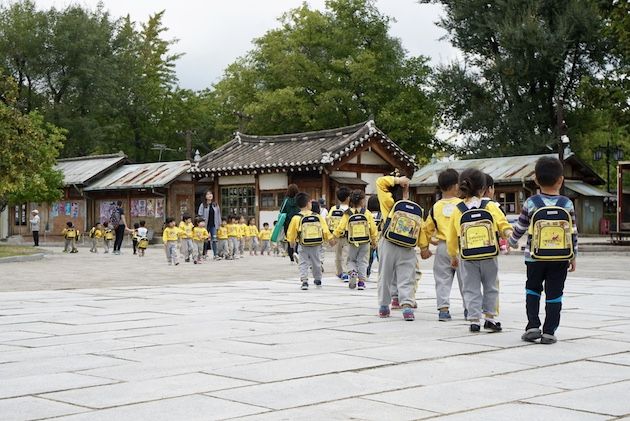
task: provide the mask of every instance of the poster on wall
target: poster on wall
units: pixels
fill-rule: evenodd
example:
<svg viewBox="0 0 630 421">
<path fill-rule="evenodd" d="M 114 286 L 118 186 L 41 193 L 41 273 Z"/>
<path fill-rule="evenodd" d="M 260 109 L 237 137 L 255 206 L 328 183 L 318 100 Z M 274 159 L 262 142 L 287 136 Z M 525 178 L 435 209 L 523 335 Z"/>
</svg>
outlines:
<svg viewBox="0 0 630 421">
<path fill-rule="evenodd" d="M 149 217 L 155 217 L 155 213 L 156 213 L 155 209 L 156 203 L 155 204 L 155 199 L 147 199 L 146 204 L 146 216 Z"/>
<path fill-rule="evenodd" d="M 100 221 L 102 222 L 109 221 L 111 217 L 112 214 L 116 208 L 116 203 L 111 201 L 104 201 L 100 202 Z"/>
<path fill-rule="evenodd" d="M 65 205 L 65 215 L 67 216 L 71 216 L 71 205 L 73 205 L 69 202 L 66 202 Z"/>
<path fill-rule="evenodd" d="M 130 214 L 132 217 L 136 217 L 139 216 L 139 200 L 135 199 L 134 199 L 132 200 L 131 201 L 131 207 Z"/>
<path fill-rule="evenodd" d="M 79 214 L 79 203 L 75 202 L 72 202 L 71 205 L 71 217 L 74 218 L 78 218 Z"/>
<path fill-rule="evenodd" d="M 163 218 L 164 216 L 164 199 L 159 198 L 155 200 L 155 217 L 158 218 Z"/>
<path fill-rule="evenodd" d="M 138 216 L 143 217 L 145 217 L 147 213 L 147 207 L 146 200 L 144 199 L 140 199 L 138 202 Z"/>
<path fill-rule="evenodd" d="M 57 202 L 53 203 L 50 211 L 50 215 L 51 217 L 55 217 L 59 216 L 59 205 L 61 205 Z"/>
</svg>

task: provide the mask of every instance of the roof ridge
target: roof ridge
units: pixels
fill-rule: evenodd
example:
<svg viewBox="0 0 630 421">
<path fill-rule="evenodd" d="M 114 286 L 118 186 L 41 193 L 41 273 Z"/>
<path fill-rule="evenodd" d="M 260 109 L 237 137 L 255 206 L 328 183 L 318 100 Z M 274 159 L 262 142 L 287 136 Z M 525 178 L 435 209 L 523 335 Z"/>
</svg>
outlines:
<svg viewBox="0 0 630 421">
<path fill-rule="evenodd" d="M 124 152 L 120 151 L 119 152 L 110 154 L 91 155 L 85 156 L 74 157 L 57 159 L 57 162 L 69 162 L 83 160 L 100 159 L 115 158 L 119 157 L 120 158 L 127 158 L 127 156 Z"/>
<path fill-rule="evenodd" d="M 372 120 L 368 120 L 352 125 L 335 128 L 313 131 L 294 133 L 286 133 L 274 135 L 256 135 L 237 132 L 233 140 L 239 138 L 242 142 L 279 141 L 285 141 L 298 140 L 306 138 L 336 137 L 340 134 L 350 134 L 359 131 L 361 128 L 369 126 Z"/>
</svg>

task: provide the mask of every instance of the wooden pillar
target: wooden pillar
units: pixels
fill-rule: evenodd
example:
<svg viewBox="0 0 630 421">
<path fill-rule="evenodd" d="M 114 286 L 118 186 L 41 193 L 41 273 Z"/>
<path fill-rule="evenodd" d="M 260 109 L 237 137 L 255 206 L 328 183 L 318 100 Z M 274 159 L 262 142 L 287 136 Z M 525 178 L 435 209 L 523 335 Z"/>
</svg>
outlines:
<svg viewBox="0 0 630 421">
<path fill-rule="evenodd" d="M 623 164 L 618 164 L 617 169 L 617 225 L 616 230 L 621 232 L 622 228 L 621 224 L 623 221 Z"/>
</svg>

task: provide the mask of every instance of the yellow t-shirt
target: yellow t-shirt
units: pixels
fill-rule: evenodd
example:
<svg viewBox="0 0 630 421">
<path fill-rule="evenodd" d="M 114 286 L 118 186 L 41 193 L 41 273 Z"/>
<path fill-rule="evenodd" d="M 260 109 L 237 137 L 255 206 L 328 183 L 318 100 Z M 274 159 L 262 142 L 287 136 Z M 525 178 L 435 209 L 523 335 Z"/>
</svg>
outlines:
<svg viewBox="0 0 630 421">
<path fill-rule="evenodd" d="M 99 239 L 103 237 L 103 230 L 101 229 L 92 228 L 91 233 L 91 237 L 94 238 Z"/>
<path fill-rule="evenodd" d="M 376 243 L 378 236 L 378 229 L 374 220 L 373 214 L 368 210 L 366 209 L 364 213 L 368 222 L 370 240 L 372 243 Z M 348 213 L 344 213 L 344 214 L 339 224 L 335 230 L 332 234 L 334 237 L 339 238 L 343 236 L 347 230 L 350 216 Z M 354 213 L 358 213 L 361 209 L 352 208 L 348 208 Z"/>
<path fill-rule="evenodd" d="M 249 226 L 244 223 L 239 223 L 238 226 L 238 237 L 241 238 L 248 236 L 248 231 L 249 233 L 248 227 Z"/>
<path fill-rule="evenodd" d="M 446 238 L 448 254 L 452 257 L 458 256 L 459 250 L 459 238 L 461 234 L 461 220 L 462 212 L 456 207 L 453 212 L 448 230 L 446 234 Z M 491 201 L 487 205 L 485 209 L 492 215 L 494 228 L 503 238 L 506 238 L 506 231 L 512 230 L 512 226 L 507 220 L 505 216 L 496 203 Z M 478 198 L 474 197 L 463 201 L 468 206 L 476 201 L 477 206 L 482 200 Z"/>
<path fill-rule="evenodd" d="M 163 241 L 164 243 L 174 241 L 178 241 L 178 240 L 182 234 L 182 230 L 179 229 L 181 228 L 175 227 L 166 227 L 163 232 Z"/>
<path fill-rule="evenodd" d="M 395 203 L 393 196 L 389 190 L 389 189 L 395 185 L 395 177 L 391 176 L 384 176 L 378 178 L 376 182 L 377 192 L 377 198 L 378 196 L 381 212 L 383 219 L 384 219 L 388 216 Z"/>
<path fill-rule="evenodd" d="M 181 238 L 186 239 L 194 238 L 193 237 L 193 232 L 194 226 L 192 222 L 186 223 L 182 220 L 179 225 L 179 229 L 182 231 L 181 236 Z"/>
<path fill-rule="evenodd" d="M 193 230 L 193 237 L 194 241 L 197 241 L 202 242 L 208 239 L 209 235 L 209 233 L 205 227 L 194 227 Z"/>
<path fill-rule="evenodd" d="M 251 237 L 257 237 L 259 236 L 259 232 L 257 227 L 254 225 L 249 225 L 248 228 L 248 236 Z"/>
<path fill-rule="evenodd" d="M 272 231 L 273 230 L 267 229 L 262 229 L 259 234 L 259 238 L 264 241 L 269 240 L 271 239 Z"/>
<path fill-rule="evenodd" d="M 228 230 L 227 225 L 225 226 L 220 226 L 217 230 L 217 238 L 220 240 L 227 240 L 228 238 Z"/>
<path fill-rule="evenodd" d="M 462 200 L 456 197 L 452 197 L 454 198 L 442 199 L 435 203 L 425 220 L 424 225 L 425 234 L 427 242 L 426 244 L 418 244 L 422 248 L 428 247 L 428 241 L 434 236 L 439 240 L 446 241 L 447 232 L 450 227 L 450 223 L 451 217 L 458 204 Z"/>
<path fill-rule="evenodd" d="M 320 221 L 322 228 L 323 237 L 326 241 L 332 239 L 332 234 L 331 234 L 324 218 L 319 214 L 315 214 L 311 211 L 302 211 L 297 215 L 293 216 L 287 231 L 286 238 L 289 243 L 296 242 L 298 237 L 300 223 L 302 216 L 317 215 Z"/>
<path fill-rule="evenodd" d="M 67 239 L 71 239 L 78 238 L 79 236 L 79 231 L 75 228 L 66 228 L 62 231 L 62 235 Z"/>
<path fill-rule="evenodd" d="M 238 224 L 228 224 L 226 225 L 227 229 L 228 237 L 239 237 L 239 233 L 240 229 Z"/>
</svg>

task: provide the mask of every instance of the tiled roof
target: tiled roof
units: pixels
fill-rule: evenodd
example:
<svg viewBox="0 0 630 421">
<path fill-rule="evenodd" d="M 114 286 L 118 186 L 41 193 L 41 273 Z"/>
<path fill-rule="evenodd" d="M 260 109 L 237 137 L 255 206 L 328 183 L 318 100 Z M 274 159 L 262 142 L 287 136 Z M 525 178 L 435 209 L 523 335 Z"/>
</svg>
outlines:
<svg viewBox="0 0 630 421">
<path fill-rule="evenodd" d="M 84 185 L 94 178 L 108 170 L 113 168 L 125 161 L 127 157 L 122 153 L 116 154 L 100 155 L 60 159 L 56 162 L 55 169 L 59 170 L 63 174 L 64 180 L 64 185 L 68 186 L 75 185 Z"/>
<path fill-rule="evenodd" d="M 163 187 L 168 185 L 181 175 L 186 173 L 190 167 L 190 161 L 177 161 L 173 162 L 156 162 L 152 163 L 124 165 L 106 176 L 87 187 L 84 191 L 95 191 L 129 189 L 146 189 Z"/>
<path fill-rule="evenodd" d="M 265 171 L 284 169 L 298 168 L 318 170 L 327 165 L 334 165 L 359 147 L 370 138 L 377 139 L 392 151 L 392 154 L 411 168 L 415 168 L 414 158 L 408 155 L 380 130 L 376 128 L 373 121 L 362 123 L 345 127 L 327 130 L 303 133 L 268 136 L 260 136 L 237 133 L 234 139 L 217 149 L 204 156 L 197 167 L 192 167 L 190 172 L 201 173 L 219 173 Z"/>
</svg>

